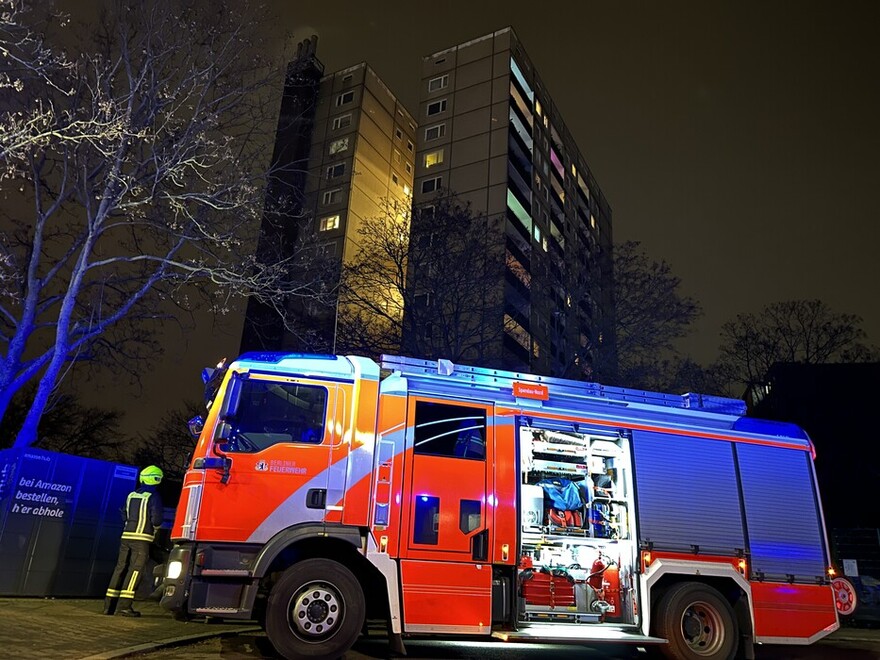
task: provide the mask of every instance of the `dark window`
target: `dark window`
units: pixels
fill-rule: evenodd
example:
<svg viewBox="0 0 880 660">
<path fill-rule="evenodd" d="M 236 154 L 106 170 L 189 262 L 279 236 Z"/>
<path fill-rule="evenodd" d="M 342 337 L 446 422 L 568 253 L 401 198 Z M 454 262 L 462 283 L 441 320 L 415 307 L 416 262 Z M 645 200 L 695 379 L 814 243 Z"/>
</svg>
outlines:
<svg viewBox="0 0 880 660">
<path fill-rule="evenodd" d="M 422 193 L 428 193 L 436 191 L 440 189 L 442 185 L 442 177 L 434 177 L 436 178 L 428 179 L 424 180 L 421 185 L 421 189 Z"/>
<path fill-rule="evenodd" d="M 344 105 L 353 101 L 354 94 L 353 91 L 347 91 L 337 96 L 336 101 L 336 107 Z"/>
<path fill-rule="evenodd" d="M 439 139 L 445 135 L 446 124 L 442 123 L 425 129 L 425 139 L 430 140 Z"/>
<path fill-rule="evenodd" d="M 464 406 L 418 401 L 416 404 L 414 454 L 467 458 L 481 460 L 485 460 L 486 415 L 484 409 Z"/>
<path fill-rule="evenodd" d="M 413 533 L 413 542 L 417 544 L 437 545 L 438 541 L 439 519 L 439 498 L 426 495 L 417 495 L 415 498 L 415 517 Z"/>
<path fill-rule="evenodd" d="M 337 178 L 341 176 L 345 173 L 345 163 L 340 163 L 338 164 L 332 165 L 327 168 L 327 179 Z"/>
<path fill-rule="evenodd" d="M 224 451 L 257 452 L 279 443 L 302 443 L 319 444 L 323 441 L 325 414 L 328 396 L 326 388 L 253 379 L 242 380 L 241 398 L 237 409 L 230 419 L 231 430 Z"/>
<path fill-rule="evenodd" d="M 463 499 L 460 501 L 459 524 L 459 528 L 462 533 L 467 534 L 481 527 L 481 502 L 478 500 L 467 500 Z"/>
<path fill-rule="evenodd" d="M 427 109 L 427 116 L 431 116 L 437 114 L 439 114 L 445 111 L 447 107 L 447 99 L 442 99 L 435 102 L 428 104 Z"/>
</svg>

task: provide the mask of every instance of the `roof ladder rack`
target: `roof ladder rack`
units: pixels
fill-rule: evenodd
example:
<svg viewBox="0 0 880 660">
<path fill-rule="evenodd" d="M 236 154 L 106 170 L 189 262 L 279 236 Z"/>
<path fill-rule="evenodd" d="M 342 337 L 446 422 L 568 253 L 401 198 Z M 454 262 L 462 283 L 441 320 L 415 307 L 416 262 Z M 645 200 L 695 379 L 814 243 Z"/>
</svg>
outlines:
<svg viewBox="0 0 880 660">
<path fill-rule="evenodd" d="M 611 403 L 625 404 L 636 403 L 672 408 L 701 410 L 705 412 L 740 416 L 746 413 L 745 401 L 738 399 L 693 393 L 670 394 L 627 388 L 607 386 L 593 382 L 581 381 L 496 369 L 457 364 L 445 359 L 427 360 L 401 356 L 381 355 L 380 368 L 398 372 L 403 376 L 424 380 L 435 380 L 448 383 L 453 380 L 478 386 L 497 388 L 512 388 L 514 382 L 542 384 L 550 388 L 554 396 L 601 399 Z"/>
</svg>

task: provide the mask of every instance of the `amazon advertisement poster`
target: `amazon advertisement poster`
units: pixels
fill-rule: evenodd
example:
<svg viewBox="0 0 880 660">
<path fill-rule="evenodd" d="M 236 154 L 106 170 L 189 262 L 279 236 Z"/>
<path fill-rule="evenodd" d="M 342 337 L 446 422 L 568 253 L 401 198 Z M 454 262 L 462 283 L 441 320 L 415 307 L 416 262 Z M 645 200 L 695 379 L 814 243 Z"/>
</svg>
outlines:
<svg viewBox="0 0 880 660">
<path fill-rule="evenodd" d="M 115 563 L 122 526 L 121 510 L 127 494 L 136 487 L 137 471 L 135 467 L 31 448 L 0 450 L 0 596 L 66 596 L 89 597 L 102 596 Z"/>
</svg>

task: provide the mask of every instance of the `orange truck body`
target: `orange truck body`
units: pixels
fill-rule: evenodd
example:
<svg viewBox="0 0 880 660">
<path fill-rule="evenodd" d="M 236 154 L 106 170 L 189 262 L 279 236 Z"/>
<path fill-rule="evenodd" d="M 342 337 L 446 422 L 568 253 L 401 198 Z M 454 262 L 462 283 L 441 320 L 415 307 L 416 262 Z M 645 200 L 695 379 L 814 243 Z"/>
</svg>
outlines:
<svg viewBox="0 0 880 660">
<path fill-rule="evenodd" d="M 246 354 L 229 366 L 215 393 L 185 479 L 172 534 L 175 545 L 164 582 L 163 606 L 179 614 L 262 620 L 274 618 L 272 594 L 284 574 L 305 560 L 330 559 L 354 574 L 362 588 L 367 611 L 385 617 L 393 640 L 415 635 L 482 635 L 504 640 L 659 643 L 670 637 L 660 623 L 682 589 L 708 589 L 725 599 L 740 643 L 810 643 L 837 629 L 838 621 L 828 575 L 829 557 L 809 438 L 797 427 L 747 418 L 741 401 L 697 395 L 670 395 L 409 358 L 384 357 L 381 367 L 369 358 L 291 354 Z M 296 607 L 289 605 L 278 617 L 293 617 Z M 299 616 L 313 617 L 306 600 Z M 295 646 L 282 654 L 299 658 Z"/>
</svg>

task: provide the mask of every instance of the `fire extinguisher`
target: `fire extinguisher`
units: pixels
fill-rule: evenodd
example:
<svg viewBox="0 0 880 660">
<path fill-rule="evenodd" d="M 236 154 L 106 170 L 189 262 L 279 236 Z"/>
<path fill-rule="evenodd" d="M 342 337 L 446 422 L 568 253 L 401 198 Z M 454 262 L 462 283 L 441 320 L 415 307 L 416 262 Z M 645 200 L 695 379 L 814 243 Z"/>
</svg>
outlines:
<svg viewBox="0 0 880 660">
<path fill-rule="evenodd" d="M 601 594 L 603 586 L 603 574 L 607 567 L 607 565 L 600 554 L 593 563 L 586 581 L 593 588 L 597 595 Z"/>
<path fill-rule="evenodd" d="M 622 621 L 620 579 L 619 568 L 616 564 L 610 563 L 606 568 L 602 575 L 602 589 L 604 600 L 611 606 L 604 615 L 606 619 L 612 621 Z"/>
</svg>

